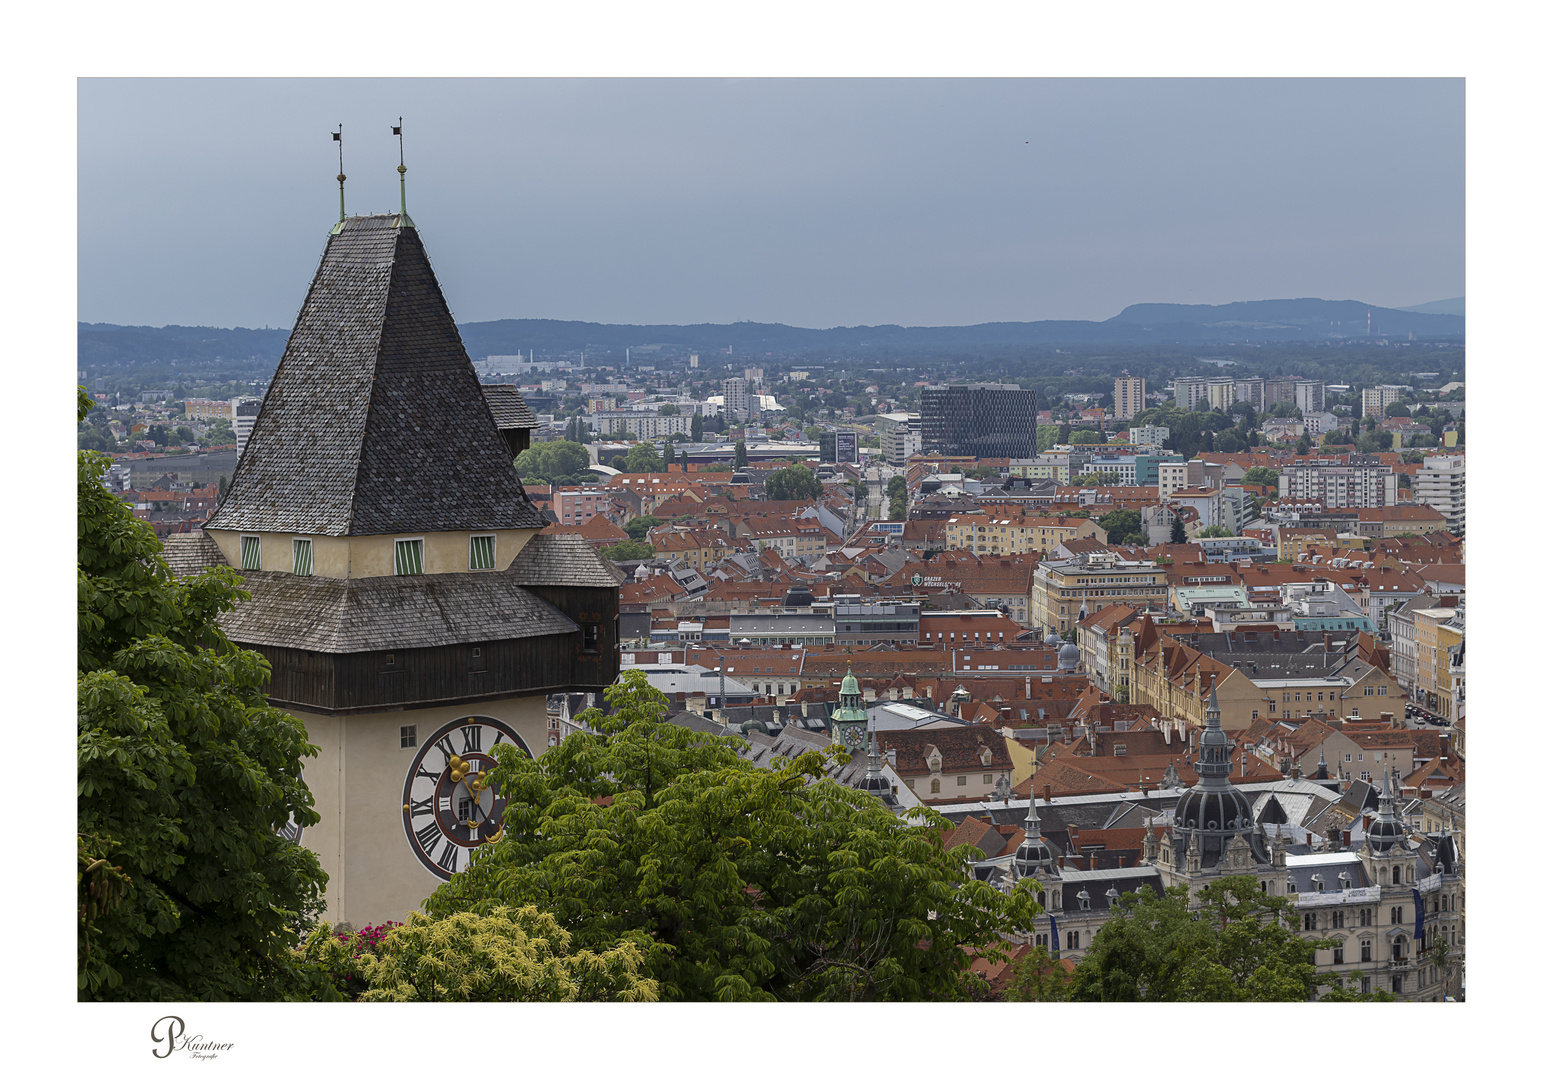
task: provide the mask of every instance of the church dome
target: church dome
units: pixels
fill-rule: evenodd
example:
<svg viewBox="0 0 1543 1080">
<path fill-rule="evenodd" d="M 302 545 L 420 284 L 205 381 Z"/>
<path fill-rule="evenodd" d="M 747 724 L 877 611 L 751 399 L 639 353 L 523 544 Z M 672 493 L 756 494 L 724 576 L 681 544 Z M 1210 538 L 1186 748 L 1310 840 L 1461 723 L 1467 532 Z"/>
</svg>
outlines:
<svg viewBox="0 0 1543 1080">
<path fill-rule="evenodd" d="M 1253 827 L 1252 809 L 1248 799 L 1234 787 L 1228 785 L 1222 788 L 1209 788 L 1198 786 L 1186 790 L 1179 800 L 1174 811 L 1175 827 L 1200 829 L 1208 831 L 1244 831 Z"/>
<path fill-rule="evenodd" d="M 1038 870 L 1046 870 L 1054 866 L 1054 857 L 1047 843 L 1041 837 L 1026 838 L 1019 846 L 1014 857 L 1014 867 L 1020 877 L 1030 876 Z"/>
<path fill-rule="evenodd" d="M 1404 833 L 1402 822 L 1380 818 L 1372 823 L 1367 832 L 1366 841 L 1372 851 L 1380 853 L 1391 851 L 1400 846 Z"/>
<path fill-rule="evenodd" d="M 1080 663 L 1080 651 L 1076 645 L 1069 641 L 1061 646 L 1057 652 L 1057 659 L 1058 669 L 1062 671 L 1073 671 Z"/>
<path fill-rule="evenodd" d="M 842 681 L 839 692 L 841 697 L 861 696 L 861 691 L 857 680 L 850 669 Z"/>
</svg>

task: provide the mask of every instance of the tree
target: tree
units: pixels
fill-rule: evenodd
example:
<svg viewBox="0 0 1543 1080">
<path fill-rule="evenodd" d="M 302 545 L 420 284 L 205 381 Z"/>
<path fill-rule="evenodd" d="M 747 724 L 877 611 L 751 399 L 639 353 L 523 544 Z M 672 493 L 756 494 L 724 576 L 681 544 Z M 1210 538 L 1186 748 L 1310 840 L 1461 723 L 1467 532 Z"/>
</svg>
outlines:
<svg viewBox="0 0 1543 1080">
<path fill-rule="evenodd" d="M 1037 451 L 1042 454 L 1057 443 L 1059 435 L 1059 429 L 1051 425 L 1041 425 L 1036 428 L 1036 439 Z"/>
<path fill-rule="evenodd" d="M 1335 977 L 1316 971 L 1316 942 L 1296 936 L 1299 920 L 1288 897 L 1265 894 L 1254 877 L 1239 875 L 1220 878 L 1198 891 L 1198 908 L 1190 910 L 1188 888 L 1175 886 L 1160 897 L 1148 886 L 1120 897 L 1109 920 L 1101 927 L 1072 977 L 1068 996 L 1074 1001 L 1306 1001 Z"/>
<path fill-rule="evenodd" d="M 499 906 L 484 914 L 461 912 L 435 920 L 413 912 L 405 925 L 392 926 L 377 948 L 358 955 L 357 976 L 368 988 L 357 999 L 363 1001 L 657 1001 L 658 983 L 639 972 L 644 956 L 636 944 L 627 940 L 604 952 L 570 949 L 571 935 L 550 915 L 528 906 L 515 910 Z M 307 951 L 325 965 L 342 945 L 325 930 L 307 940 Z"/>
<path fill-rule="evenodd" d="M 1398 401 L 1386 407 L 1383 414 L 1388 417 L 1407 417 L 1411 416 L 1409 407 L 1404 401 Z"/>
<path fill-rule="evenodd" d="M 805 465 L 793 465 L 776 471 L 769 476 L 765 483 L 765 490 L 768 498 L 774 500 L 812 500 L 823 494 L 823 484 Z"/>
<path fill-rule="evenodd" d="M 1101 444 L 1107 441 L 1104 433 L 1100 430 L 1083 428 L 1072 432 L 1069 440 L 1071 445 L 1080 445 Z"/>
<path fill-rule="evenodd" d="M 87 425 L 78 433 L 78 449 L 90 451 L 111 452 L 117 449 L 117 442 L 106 427 L 101 425 Z"/>
<path fill-rule="evenodd" d="M 1012 965 L 1003 995 L 1008 1002 L 1026 1002 L 1067 1001 L 1072 976 L 1058 959 L 1053 958 L 1043 946 L 1038 946 Z"/>
<path fill-rule="evenodd" d="M 680 415 L 680 410 L 678 406 L 672 403 L 665 403 L 660 406 L 658 410 L 659 415 L 664 416 L 676 416 Z"/>
<path fill-rule="evenodd" d="M 232 443 L 236 441 L 235 433 L 230 418 L 220 417 L 209 424 L 206 428 L 204 434 L 204 441 L 206 445 L 220 445 Z"/>
<path fill-rule="evenodd" d="M 615 543 L 600 549 L 600 553 L 613 562 L 618 562 L 651 559 L 655 553 L 654 547 L 647 543 L 630 539 Z"/>
<path fill-rule="evenodd" d="M 1234 535 L 1226 527 L 1219 524 L 1204 527 L 1198 535 L 1202 538 L 1213 538 L 1230 537 Z"/>
<path fill-rule="evenodd" d="M 535 443 L 516 457 L 515 466 L 521 477 L 527 480 L 555 484 L 574 482 L 582 477 L 589 467 L 590 461 L 587 451 L 577 443 L 564 440 Z"/>
<path fill-rule="evenodd" d="M 703 441 L 704 435 L 704 424 L 702 415 L 698 412 L 692 414 L 691 423 L 691 442 L 696 443 Z"/>
<path fill-rule="evenodd" d="M 741 439 L 736 441 L 734 453 L 734 468 L 739 471 L 748 467 L 748 453 L 745 440 Z"/>
<path fill-rule="evenodd" d="M 1312 447 L 1307 434 L 1305 432 L 1298 437 L 1295 446 L 1295 451 L 1297 455 L 1306 455 L 1310 453 Z"/>
<path fill-rule="evenodd" d="M 627 671 L 606 694 L 610 715 L 591 709 L 579 718 L 588 726 L 535 760 L 495 748 L 494 782 L 508 802 L 499 839 L 481 848 L 469 867 L 425 902 L 432 917 L 536 905 L 572 935 L 571 946 L 601 952 L 628 940 L 639 947 L 662 1000 L 958 1000 L 968 997 L 970 950 L 1000 959 L 1004 933 L 1030 925 L 1039 909 L 1024 886 L 1008 896 L 969 874 L 962 850 L 944 851 L 937 814 L 919 807 L 908 824 L 869 796 L 824 778 L 840 751 L 811 752 L 762 770 L 738 754 L 741 740 L 704 734 L 664 722 L 666 700 L 638 671 Z"/>
<path fill-rule="evenodd" d="M 1095 523 L 1107 533 L 1107 542 L 1114 545 L 1122 545 L 1140 536 L 1142 529 L 1141 515 L 1137 510 L 1125 508 L 1111 511 L 1098 518 Z"/>
<path fill-rule="evenodd" d="M 650 529 L 662 523 L 658 518 L 652 515 L 643 515 L 634 518 L 627 522 L 624 528 L 632 540 L 642 542 Z"/>
<path fill-rule="evenodd" d="M 1188 539 L 1185 527 L 1183 520 L 1175 514 L 1172 523 L 1170 537 L 1170 543 L 1178 544 L 1187 543 Z"/>
<path fill-rule="evenodd" d="M 304 977 L 293 947 L 320 910 L 326 878 L 314 854 L 278 833 L 288 822 L 310 826 L 320 821 L 301 775 L 302 760 L 317 753 L 299 720 L 268 706 L 262 692 L 270 670 L 261 654 L 232 647 L 215 618 L 247 597 L 235 572 L 223 567 L 185 581 L 172 577 L 154 533 L 100 483 L 107 459 L 85 452 L 78 459 L 78 586 L 77 696 L 78 712 L 78 993 L 88 1000 L 259 1000 L 296 996 Z M 81 391 L 81 416 L 92 406 Z"/>
<path fill-rule="evenodd" d="M 1106 470 L 1100 470 L 1090 473 L 1082 474 L 1071 479 L 1074 486 L 1106 486 L 1117 485 L 1121 479 L 1118 473 Z"/>
<path fill-rule="evenodd" d="M 1279 483 L 1279 470 L 1260 466 L 1255 466 L 1248 469 L 1242 479 L 1243 484 L 1261 486 L 1267 489 L 1277 488 Z"/>
<path fill-rule="evenodd" d="M 667 438 L 664 445 L 664 450 L 662 458 L 662 464 L 665 470 L 668 471 L 669 466 L 675 463 L 676 457 L 674 444 L 672 438 Z"/>
<path fill-rule="evenodd" d="M 1214 436 L 1214 448 L 1217 452 L 1226 453 L 1236 453 L 1248 451 L 1248 443 L 1245 436 L 1236 430 L 1226 430 Z"/>
<path fill-rule="evenodd" d="M 651 442 L 644 441 L 634 445 L 627 451 L 624 471 L 631 473 L 648 473 L 662 471 L 664 462 Z"/>
<path fill-rule="evenodd" d="M 907 512 L 907 486 L 904 474 L 897 474 L 889 479 L 886 489 L 886 493 L 889 499 L 888 520 L 904 520 Z"/>
</svg>

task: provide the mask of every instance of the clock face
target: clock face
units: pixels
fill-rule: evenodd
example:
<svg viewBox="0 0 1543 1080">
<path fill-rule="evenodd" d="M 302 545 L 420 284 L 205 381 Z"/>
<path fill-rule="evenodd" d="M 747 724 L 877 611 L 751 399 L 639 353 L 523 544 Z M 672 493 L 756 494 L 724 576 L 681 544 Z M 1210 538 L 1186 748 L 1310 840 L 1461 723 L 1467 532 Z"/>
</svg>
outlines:
<svg viewBox="0 0 1543 1080">
<path fill-rule="evenodd" d="M 422 744 L 407 770 L 402 795 L 402 815 L 405 837 L 418 860 L 434 875 L 446 881 L 468 864 L 472 850 L 497 836 L 506 804 L 488 778 L 496 763 L 489 751 L 499 743 L 511 743 L 531 757 L 529 748 L 511 727 L 493 718 L 474 716 L 453 721 L 440 728 Z"/>
<path fill-rule="evenodd" d="M 298 844 L 301 839 L 304 829 L 296 820 L 292 812 L 286 823 L 277 830 L 279 836 Z M 303 770 L 301 780 L 303 781 Z"/>
</svg>

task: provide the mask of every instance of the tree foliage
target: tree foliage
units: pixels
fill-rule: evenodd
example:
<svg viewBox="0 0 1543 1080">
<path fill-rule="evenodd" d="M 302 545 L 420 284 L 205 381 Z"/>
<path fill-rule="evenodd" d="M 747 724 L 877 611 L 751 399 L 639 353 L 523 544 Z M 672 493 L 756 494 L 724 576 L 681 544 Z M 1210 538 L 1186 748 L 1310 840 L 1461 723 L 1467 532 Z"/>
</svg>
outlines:
<svg viewBox="0 0 1543 1080">
<path fill-rule="evenodd" d="M 740 439 L 735 442 L 733 465 L 735 469 L 745 469 L 748 465 L 748 451 L 744 439 Z"/>
<path fill-rule="evenodd" d="M 804 501 L 816 499 L 823 493 L 823 484 L 807 466 L 797 464 L 773 472 L 765 481 L 765 489 L 768 499 L 783 501 Z"/>
<path fill-rule="evenodd" d="M 1096 524 L 1106 532 L 1108 544 L 1123 545 L 1139 538 L 1143 531 L 1140 513 L 1134 509 L 1124 508 L 1111 511 L 1096 519 Z"/>
<path fill-rule="evenodd" d="M 1120 478 L 1118 473 L 1106 470 L 1101 470 L 1090 473 L 1086 473 L 1072 478 L 1072 484 L 1076 486 L 1111 486 L 1119 484 Z"/>
<path fill-rule="evenodd" d="M 1204 527 L 1199 534 L 1199 538 L 1221 538 L 1234 536 L 1234 534 L 1224 526 L 1219 524 Z"/>
<path fill-rule="evenodd" d="M 463 911 L 440 919 L 412 913 L 406 924 L 391 926 L 378 941 L 358 949 L 348 937 L 321 926 L 308 937 L 301 952 L 308 964 L 329 976 L 332 993 L 324 998 L 366 1001 L 523 1001 L 657 1001 L 657 982 L 640 973 L 643 953 L 633 942 L 625 941 L 604 952 L 570 949 L 571 936 L 552 917 L 530 906 L 515 910 L 499 906 L 484 914 Z"/>
<path fill-rule="evenodd" d="M 628 521 L 624 527 L 630 539 L 640 542 L 644 542 L 646 535 L 650 529 L 663 523 L 660 519 L 652 515 L 641 515 Z"/>
<path fill-rule="evenodd" d="M 871 797 L 824 778 L 831 750 L 758 769 L 736 753 L 739 740 L 708 735 L 663 722 L 666 701 L 638 672 L 627 672 L 606 694 L 610 716 L 593 709 L 579 718 L 593 728 L 570 736 L 536 760 L 498 750 L 494 779 L 508 802 L 499 839 L 482 848 L 467 869 L 429 898 L 426 907 L 434 917 L 532 905 L 552 914 L 578 948 L 604 952 L 625 941 L 637 945 L 663 1000 L 951 1000 L 966 997 L 970 950 L 1001 957 L 1003 933 L 1030 923 L 1038 908 L 1025 889 L 1007 896 L 969 875 L 961 852 L 944 851 L 937 816 L 917 809 L 920 825 L 906 824 Z"/>
<path fill-rule="evenodd" d="M 1221 878 L 1198 891 L 1196 910 L 1190 910 L 1188 888 L 1176 887 L 1159 896 L 1148 886 L 1120 898 L 1110 919 L 1099 930 L 1072 978 L 1068 997 L 1076 1001 L 1306 1001 L 1334 977 L 1318 973 L 1315 961 L 1316 943 L 1295 934 L 1299 921 L 1288 898 L 1264 893 L 1254 877 L 1242 875 Z"/>
<path fill-rule="evenodd" d="M 1277 488 L 1279 483 L 1280 470 L 1257 466 L 1247 469 L 1242 479 L 1243 484 L 1263 486 L 1267 489 Z"/>
<path fill-rule="evenodd" d="M 522 479 L 552 484 L 571 484 L 594 478 L 592 474 L 585 475 L 591 463 L 588 453 L 579 443 L 565 440 L 556 440 L 534 444 L 517 456 L 515 465 Z"/>
<path fill-rule="evenodd" d="M 655 554 L 655 548 L 650 543 L 629 539 L 612 544 L 600 549 L 601 553 L 608 559 L 614 562 L 641 560 L 652 558 Z"/>
<path fill-rule="evenodd" d="M 100 483 L 107 459 L 83 452 L 78 460 L 78 992 L 84 1000 L 248 1000 L 294 995 L 300 975 L 292 950 L 300 929 L 319 913 L 326 878 L 315 855 L 277 833 L 289 821 L 311 826 L 319 820 L 301 775 L 302 760 L 317 753 L 298 720 L 267 705 L 262 693 L 270 669 L 262 655 L 231 646 L 214 620 L 246 596 L 235 573 L 222 567 L 187 581 L 172 578 L 154 533 Z"/>
</svg>

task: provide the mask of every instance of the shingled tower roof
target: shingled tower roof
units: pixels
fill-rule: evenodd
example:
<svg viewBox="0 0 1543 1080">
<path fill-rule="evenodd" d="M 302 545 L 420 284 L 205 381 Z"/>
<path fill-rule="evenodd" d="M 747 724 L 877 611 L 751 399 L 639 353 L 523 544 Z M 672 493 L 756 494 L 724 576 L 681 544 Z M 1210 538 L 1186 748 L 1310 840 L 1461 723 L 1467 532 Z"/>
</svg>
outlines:
<svg viewBox="0 0 1543 1080">
<path fill-rule="evenodd" d="M 542 527 L 546 523 L 526 495 L 415 228 L 395 214 L 347 217 L 331 236 L 225 499 L 206 528 L 336 536 Z"/>
</svg>

